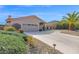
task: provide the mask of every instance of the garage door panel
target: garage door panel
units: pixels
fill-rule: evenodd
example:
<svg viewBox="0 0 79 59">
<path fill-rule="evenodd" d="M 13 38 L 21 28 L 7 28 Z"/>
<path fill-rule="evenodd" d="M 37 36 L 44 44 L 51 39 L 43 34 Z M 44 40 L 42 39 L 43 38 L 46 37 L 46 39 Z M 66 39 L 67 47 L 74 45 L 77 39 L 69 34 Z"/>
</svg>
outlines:
<svg viewBox="0 0 79 59">
<path fill-rule="evenodd" d="M 31 31 L 30 32 L 34 31 L 38 31 L 38 26 L 33 25 L 35 26 L 31 25 L 26 25 L 28 24 L 24 25 L 23 24 L 22 29 L 25 31 L 29 31 L 27 32 Z"/>
</svg>

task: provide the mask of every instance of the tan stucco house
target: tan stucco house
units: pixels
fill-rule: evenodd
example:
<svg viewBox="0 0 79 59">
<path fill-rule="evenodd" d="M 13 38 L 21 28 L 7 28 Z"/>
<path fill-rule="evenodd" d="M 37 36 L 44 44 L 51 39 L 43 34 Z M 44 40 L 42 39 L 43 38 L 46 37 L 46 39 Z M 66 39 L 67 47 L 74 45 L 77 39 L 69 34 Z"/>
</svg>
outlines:
<svg viewBox="0 0 79 59">
<path fill-rule="evenodd" d="M 13 18 L 10 16 L 8 16 L 7 20 L 7 24 L 10 25 L 12 25 L 16 23 L 21 25 L 21 29 L 24 31 L 30 32 L 28 31 L 32 32 L 33 31 L 40 31 L 45 30 L 49 27 L 47 27 L 47 22 L 43 21 L 43 20 L 36 16 L 32 15 L 33 16 L 27 16 L 15 18 Z"/>
</svg>

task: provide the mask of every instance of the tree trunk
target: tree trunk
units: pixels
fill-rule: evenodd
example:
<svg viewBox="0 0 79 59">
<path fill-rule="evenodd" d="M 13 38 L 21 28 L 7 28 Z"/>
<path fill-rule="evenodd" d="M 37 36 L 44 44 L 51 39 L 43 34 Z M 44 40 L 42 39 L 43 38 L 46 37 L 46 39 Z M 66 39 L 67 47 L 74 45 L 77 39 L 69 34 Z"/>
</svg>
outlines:
<svg viewBox="0 0 79 59">
<path fill-rule="evenodd" d="M 68 30 L 69 32 L 71 29 L 71 23 L 69 23 Z"/>
</svg>

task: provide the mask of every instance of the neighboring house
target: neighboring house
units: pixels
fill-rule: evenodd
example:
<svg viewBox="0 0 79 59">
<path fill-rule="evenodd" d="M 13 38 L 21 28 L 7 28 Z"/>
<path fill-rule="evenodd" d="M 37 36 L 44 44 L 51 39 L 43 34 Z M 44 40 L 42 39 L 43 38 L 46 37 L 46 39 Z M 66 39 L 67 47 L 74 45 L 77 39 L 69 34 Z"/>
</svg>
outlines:
<svg viewBox="0 0 79 59">
<path fill-rule="evenodd" d="M 29 32 L 30 31 L 31 32 L 36 31 L 40 31 L 47 30 L 48 29 L 47 24 L 47 23 L 38 17 L 33 15 L 32 16 L 28 16 L 16 18 L 12 18 L 10 15 L 7 19 L 7 23 L 8 25 L 12 25 L 17 23 L 17 24 L 21 25 L 21 29 L 24 31 Z"/>
</svg>

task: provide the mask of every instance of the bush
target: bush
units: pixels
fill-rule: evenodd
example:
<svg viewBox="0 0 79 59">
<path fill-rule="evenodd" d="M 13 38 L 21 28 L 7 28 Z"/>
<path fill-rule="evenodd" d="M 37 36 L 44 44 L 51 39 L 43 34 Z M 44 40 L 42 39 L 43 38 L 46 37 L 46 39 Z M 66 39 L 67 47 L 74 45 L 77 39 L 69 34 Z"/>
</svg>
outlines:
<svg viewBox="0 0 79 59">
<path fill-rule="evenodd" d="M 75 29 L 78 30 L 79 30 L 79 23 L 76 23 L 75 25 Z"/>
<path fill-rule="evenodd" d="M 19 35 L 18 36 L 14 35 L 14 33 L 12 33 L 11 35 L 8 34 L 6 35 L 6 33 L 9 33 L 9 32 L 7 32 L 5 33 L 5 31 L 2 32 L 2 31 L 0 31 L 0 55 L 2 53 L 2 54 L 20 54 L 21 53 L 22 54 L 22 53 L 27 53 L 28 52 L 28 46 L 25 44 L 25 42 L 23 38 L 24 36 L 21 36 L 22 34 Z M 18 32 L 17 34 L 19 34 Z M 11 32 L 10 32 L 11 33 Z M 5 34 L 4 33 L 5 33 Z"/>
<path fill-rule="evenodd" d="M 5 26 L 4 29 L 6 31 L 16 31 L 15 27 L 9 26 Z"/>
<path fill-rule="evenodd" d="M 24 33 L 24 31 L 23 30 L 19 30 L 20 33 Z"/>
<path fill-rule="evenodd" d="M 32 45 L 33 43 L 33 37 L 32 36 L 28 36 L 27 39 L 28 43 Z"/>
</svg>

